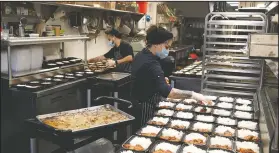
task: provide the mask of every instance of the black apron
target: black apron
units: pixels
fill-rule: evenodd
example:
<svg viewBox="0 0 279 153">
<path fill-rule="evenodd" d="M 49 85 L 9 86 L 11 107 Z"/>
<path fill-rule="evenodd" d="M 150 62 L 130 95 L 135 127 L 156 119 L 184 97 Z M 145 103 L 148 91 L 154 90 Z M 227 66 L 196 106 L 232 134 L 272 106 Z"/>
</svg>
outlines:
<svg viewBox="0 0 279 153">
<path fill-rule="evenodd" d="M 122 64 L 117 64 L 116 69 L 115 67 L 115 71 L 122 72 L 126 72 L 130 73 L 131 71 L 131 63 L 120 63 Z M 123 58 L 125 58 L 121 55 L 120 51 L 120 47 L 116 48 L 115 47 L 114 54 L 114 60 L 119 60 Z"/>
</svg>

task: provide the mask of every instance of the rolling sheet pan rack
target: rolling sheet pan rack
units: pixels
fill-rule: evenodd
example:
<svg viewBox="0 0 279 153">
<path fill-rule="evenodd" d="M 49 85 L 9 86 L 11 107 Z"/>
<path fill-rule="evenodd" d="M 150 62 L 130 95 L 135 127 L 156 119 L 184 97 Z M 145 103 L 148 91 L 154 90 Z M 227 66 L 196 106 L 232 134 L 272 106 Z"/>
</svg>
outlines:
<svg viewBox="0 0 279 153">
<path fill-rule="evenodd" d="M 265 33 L 267 29 L 266 15 L 262 13 L 238 12 L 214 12 L 208 14 L 205 19 L 204 44 L 203 54 L 202 81 L 201 87 L 202 93 L 213 95 L 218 95 L 239 96 L 243 96 L 252 98 L 256 91 L 261 88 L 263 79 L 264 65 L 264 60 L 249 59 L 248 45 L 249 33 Z"/>
</svg>

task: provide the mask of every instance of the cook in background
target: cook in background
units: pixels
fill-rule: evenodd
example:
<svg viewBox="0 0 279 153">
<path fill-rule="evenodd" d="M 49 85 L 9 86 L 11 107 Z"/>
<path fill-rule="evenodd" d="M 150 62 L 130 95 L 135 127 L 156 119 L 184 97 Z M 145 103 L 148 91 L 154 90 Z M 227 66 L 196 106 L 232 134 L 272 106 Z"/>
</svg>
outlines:
<svg viewBox="0 0 279 153">
<path fill-rule="evenodd" d="M 137 118 L 137 120 L 141 124 L 135 126 L 141 126 L 147 122 L 153 115 L 155 106 L 158 102 L 162 100 L 162 97 L 166 98 L 181 99 L 190 98 L 195 99 L 201 101 L 208 101 L 202 94 L 196 93 L 192 91 L 181 90 L 173 88 L 166 82 L 162 68 L 159 61 L 167 57 L 169 53 L 167 49 L 169 46 L 169 40 L 173 38 L 173 34 L 169 32 L 161 27 L 152 26 L 148 29 L 146 38 L 147 42 L 147 46 L 140 52 L 136 55 L 133 61 L 132 66 L 132 76 L 134 80 L 132 90 L 132 95 L 135 100 L 136 109 L 134 114 Z"/>
<path fill-rule="evenodd" d="M 111 67 L 116 66 L 116 67 L 115 71 L 126 72 L 130 72 L 131 70 L 131 63 L 133 60 L 134 55 L 133 52 L 132 46 L 128 43 L 124 41 L 121 39 L 122 35 L 120 32 L 115 29 L 110 29 L 105 32 L 107 35 L 108 41 L 108 45 L 112 47 L 110 50 L 110 51 L 103 55 L 93 58 L 89 59 L 88 63 L 101 61 L 105 59 L 109 59 L 108 62 L 108 66 Z"/>
</svg>

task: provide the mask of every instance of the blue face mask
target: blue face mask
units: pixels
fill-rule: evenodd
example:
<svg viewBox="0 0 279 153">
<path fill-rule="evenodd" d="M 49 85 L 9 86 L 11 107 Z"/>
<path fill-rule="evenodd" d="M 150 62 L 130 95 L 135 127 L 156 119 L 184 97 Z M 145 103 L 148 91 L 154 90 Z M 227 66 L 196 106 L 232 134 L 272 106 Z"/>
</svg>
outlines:
<svg viewBox="0 0 279 153">
<path fill-rule="evenodd" d="M 116 45 L 111 41 L 109 41 L 108 44 L 110 47 L 114 47 Z"/>
<path fill-rule="evenodd" d="M 169 52 L 166 48 L 163 48 L 161 52 L 156 52 L 156 56 L 160 58 L 160 59 L 164 59 L 165 58 L 168 56 Z"/>
</svg>

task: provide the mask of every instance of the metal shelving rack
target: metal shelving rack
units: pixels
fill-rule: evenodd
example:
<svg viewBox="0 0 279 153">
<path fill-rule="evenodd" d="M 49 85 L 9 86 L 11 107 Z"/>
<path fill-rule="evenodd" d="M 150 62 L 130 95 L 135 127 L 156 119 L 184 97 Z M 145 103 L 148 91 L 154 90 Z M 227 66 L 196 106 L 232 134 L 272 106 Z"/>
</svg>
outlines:
<svg viewBox="0 0 279 153">
<path fill-rule="evenodd" d="M 203 66 L 202 83 L 201 87 L 202 93 L 216 95 L 226 95 L 248 97 L 253 97 L 258 89 L 261 88 L 264 69 L 264 61 L 256 59 L 249 59 L 247 46 L 248 40 L 248 35 L 251 33 L 265 33 L 267 29 L 266 15 L 262 13 L 236 12 L 212 12 L 207 15 L 205 19 L 205 24 L 203 58 Z"/>
</svg>

